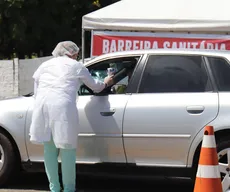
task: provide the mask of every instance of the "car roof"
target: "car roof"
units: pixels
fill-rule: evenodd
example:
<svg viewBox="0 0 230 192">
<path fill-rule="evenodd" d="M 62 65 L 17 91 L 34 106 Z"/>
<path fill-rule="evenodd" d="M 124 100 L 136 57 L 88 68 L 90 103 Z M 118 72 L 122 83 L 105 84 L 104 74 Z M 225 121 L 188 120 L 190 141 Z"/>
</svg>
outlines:
<svg viewBox="0 0 230 192">
<path fill-rule="evenodd" d="M 105 54 L 98 56 L 87 62 L 86 60 L 85 64 L 87 65 L 96 62 L 94 61 L 102 60 L 106 58 L 120 56 L 136 55 L 151 54 L 184 54 L 195 55 L 214 56 L 230 57 L 230 52 L 225 50 L 204 50 L 186 49 L 149 49 L 147 50 L 137 50 L 127 51 L 117 52 Z"/>
</svg>

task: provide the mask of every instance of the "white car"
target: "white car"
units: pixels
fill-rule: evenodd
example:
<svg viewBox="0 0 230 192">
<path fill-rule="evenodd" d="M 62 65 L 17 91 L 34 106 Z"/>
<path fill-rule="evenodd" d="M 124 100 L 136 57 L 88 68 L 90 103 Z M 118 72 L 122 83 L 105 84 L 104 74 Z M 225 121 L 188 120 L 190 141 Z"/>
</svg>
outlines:
<svg viewBox="0 0 230 192">
<path fill-rule="evenodd" d="M 229 167 L 228 163 L 229 158 L 227 151 L 230 146 L 230 54 L 226 51 L 165 50 L 140 50 L 136 51 L 120 52 L 103 55 L 86 62 L 86 66 L 94 77 L 100 79 L 105 78 L 107 68 L 112 67 L 116 69 L 115 84 L 98 94 L 94 94 L 90 89 L 82 84 L 77 103 L 80 120 L 79 135 L 77 157 L 78 171 L 83 172 L 102 174 L 141 175 L 153 176 L 154 174 L 167 176 L 192 177 L 196 172 L 204 128 L 207 124 L 214 126 L 221 171 L 223 177 L 228 171 Z M 37 171 L 44 170 L 43 163 L 43 146 L 32 144 L 29 140 L 29 130 L 33 108 L 34 99 L 32 95 L 28 95 L 12 99 L 0 101 L 0 184 L 6 183 L 19 168 L 25 171 Z"/>
</svg>

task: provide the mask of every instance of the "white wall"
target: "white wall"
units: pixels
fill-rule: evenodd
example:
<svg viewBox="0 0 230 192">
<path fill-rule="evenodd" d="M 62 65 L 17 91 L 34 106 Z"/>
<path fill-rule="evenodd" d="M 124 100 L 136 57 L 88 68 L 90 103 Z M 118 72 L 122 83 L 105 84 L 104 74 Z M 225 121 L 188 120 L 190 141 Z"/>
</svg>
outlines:
<svg viewBox="0 0 230 192">
<path fill-rule="evenodd" d="M 41 63 L 53 57 L 51 56 L 49 57 L 45 57 L 33 59 L 18 60 L 17 58 L 13 60 L 0 60 L 0 99 L 10 98 L 15 97 L 33 92 L 33 81 L 32 76 L 33 74 Z"/>
<path fill-rule="evenodd" d="M 19 95 L 24 95 L 33 92 L 33 80 L 32 78 L 33 74 L 36 70 L 41 64 L 42 63 L 47 60 L 53 57 L 51 56 L 49 57 L 44 57 L 40 58 L 32 59 L 19 60 L 19 70 L 18 68 L 19 74 Z"/>
<path fill-rule="evenodd" d="M 0 99 L 13 97 L 18 96 L 18 59 L 14 59 L 9 61 L 5 60 L 0 61 Z"/>
</svg>

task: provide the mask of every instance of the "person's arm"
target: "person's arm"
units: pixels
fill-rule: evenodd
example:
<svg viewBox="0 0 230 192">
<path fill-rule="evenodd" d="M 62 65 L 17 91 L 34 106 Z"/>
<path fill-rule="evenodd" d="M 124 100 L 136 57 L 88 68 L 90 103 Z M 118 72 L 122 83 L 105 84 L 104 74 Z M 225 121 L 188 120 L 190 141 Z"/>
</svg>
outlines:
<svg viewBox="0 0 230 192">
<path fill-rule="evenodd" d="M 99 80 L 94 79 L 91 75 L 88 70 L 85 66 L 83 66 L 79 69 L 78 70 L 77 74 L 79 78 L 84 84 L 95 92 L 100 92 L 108 86 L 106 82 L 103 82 Z"/>
</svg>

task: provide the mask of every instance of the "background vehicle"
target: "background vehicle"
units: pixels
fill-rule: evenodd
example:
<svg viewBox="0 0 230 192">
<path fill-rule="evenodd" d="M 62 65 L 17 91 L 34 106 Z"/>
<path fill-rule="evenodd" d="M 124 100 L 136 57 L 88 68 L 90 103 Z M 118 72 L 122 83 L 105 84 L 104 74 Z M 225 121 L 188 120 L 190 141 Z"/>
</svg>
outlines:
<svg viewBox="0 0 230 192">
<path fill-rule="evenodd" d="M 80 123 L 77 156 L 77 162 L 79 166 L 78 172 L 126 175 L 133 174 L 149 176 L 158 175 L 182 177 L 192 177 L 196 171 L 197 163 L 199 156 L 200 145 L 203 137 L 203 130 L 206 125 L 214 125 L 221 170 L 223 175 L 227 173 L 228 161 L 227 150 L 230 146 L 230 56 L 228 52 L 212 51 L 178 50 L 144 50 L 140 51 L 120 52 L 100 56 L 85 63 L 89 70 L 95 78 L 105 78 L 107 69 L 112 65 L 116 68 L 115 84 L 98 94 L 94 94 L 90 89 L 83 85 L 79 91 L 78 104 Z M 0 183 L 2 184 L 9 180 L 13 173 L 20 168 L 26 171 L 39 171 L 43 166 L 43 150 L 42 146 L 30 143 L 28 134 L 34 100 L 33 96 L 22 97 L 0 101 L 0 150 L 1 154 L 0 167 Z"/>
</svg>

